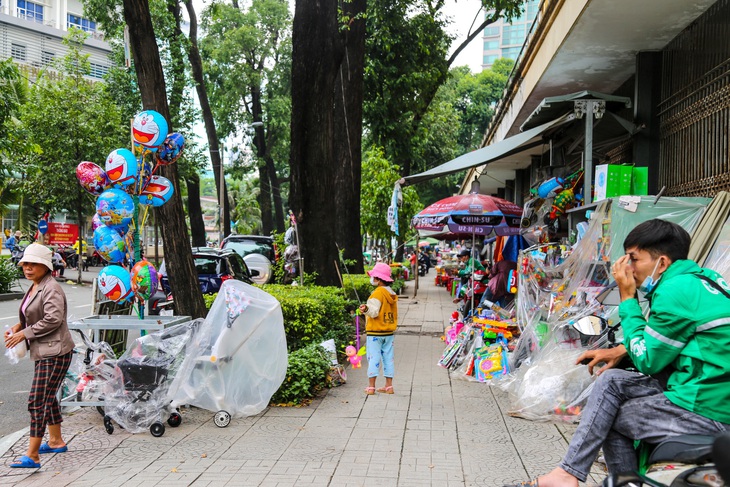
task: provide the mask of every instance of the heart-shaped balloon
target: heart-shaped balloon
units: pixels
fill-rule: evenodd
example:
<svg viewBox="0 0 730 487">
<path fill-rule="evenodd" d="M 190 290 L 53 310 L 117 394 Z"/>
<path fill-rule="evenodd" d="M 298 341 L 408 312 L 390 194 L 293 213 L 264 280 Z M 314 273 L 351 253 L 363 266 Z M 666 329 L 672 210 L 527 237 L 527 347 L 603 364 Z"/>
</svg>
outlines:
<svg viewBox="0 0 730 487">
<path fill-rule="evenodd" d="M 79 163 L 76 169 L 76 176 L 82 188 L 91 194 L 98 196 L 111 186 L 111 183 L 106 172 L 99 166 L 92 162 L 86 161 Z"/>
</svg>

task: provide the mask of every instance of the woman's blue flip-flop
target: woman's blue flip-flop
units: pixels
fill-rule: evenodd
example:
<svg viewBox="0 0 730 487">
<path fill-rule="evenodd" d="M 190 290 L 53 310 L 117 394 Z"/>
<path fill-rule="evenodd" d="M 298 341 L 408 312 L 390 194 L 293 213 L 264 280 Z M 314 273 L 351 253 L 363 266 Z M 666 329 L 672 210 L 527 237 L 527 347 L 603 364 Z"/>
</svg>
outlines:
<svg viewBox="0 0 730 487">
<path fill-rule="evenodd" d="M 10 465 L 11 468 L 40 468 L 41 464 L 36 462 L 29 457 L 24 455 L 20 457 L 18 461 Z"/>
<path fill-rule="evenodd" d="M 50 447 L 46 442 L 42 443 L 39 449 L 39 453 L 41 454 L 54 453 L 60 453 L 67 452 L 68 448 L 67 445 L 61 446 L 63 447 L 54 448 Z"/>
</svg>

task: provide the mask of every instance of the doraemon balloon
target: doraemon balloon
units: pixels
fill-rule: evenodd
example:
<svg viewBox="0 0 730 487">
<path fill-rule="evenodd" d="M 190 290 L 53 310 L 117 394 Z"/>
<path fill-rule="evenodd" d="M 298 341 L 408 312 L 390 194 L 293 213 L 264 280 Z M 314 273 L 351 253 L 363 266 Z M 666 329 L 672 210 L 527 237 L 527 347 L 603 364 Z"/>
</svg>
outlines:
<svg viewBox="0 0 730 487">
<path fill-rule="evenodd" d="M 174 189 L 172 183 L 165 177 L 154 175 L 142 192 L 139 197 L 139 203 L 145 205 L 150 205 L 154 207 L 158 207 L 161 206 L 171 199 L 174 193 Z"/>
<path fill-rule="evenodd" d="M 125 257 L 125 242 L 123 237 L 119 234 L 117 230 L 111 228 L 104 225 L 101 225 L 94 230 L 94 236 L 93 241 L 96 251 L 107 261 L 113 263 L 121 263 Z"/>
<path fill-rule="evenodd" d="M 107 298 L 117 303 L 123 303 L 133 296 L 131 285 L 131 280 L 129 272 L 121 266 L 114 265 L 110 265 L 103 268 L 99 274 L 98 281 L 99 288 Z"/>
<path fill-rule="evenodd" d="M 118 149 L 111 152 L 107 157 L 105 165 L 107 175 L 112 183 L 115 185 L 124 187 L 132 185 L 136 182 L 137 176 L 137 162 L 133 153 L 127 149 Z"/>
<path fill-rule="evenodd" d="M 161 165 L 165 165 L 175 163 L 181 155 L 184 147 L 184 137 L 178 133 L 170 133 L 164 141 L 159 151 L 157 152 L 156 157 L 157 162 Z"/>
<path fill-rule="evenodd" d="M 167 136 L 168 130 L 168 125 L 166 120 L 159 112 L 148 110 L 140 113 L 135 117 L 132 128 L 134 141 L 151 151 L 155 151 L 163 142 Z"/>
<path fill-rule="evenodd" d="M 86 161 L 79 163 L 76 169 L 76 176 L 81 186 L 89 193 L 97 196 L 110 187 L 111 183 L 106 172 L 99 166 L 92 162 Z"/>
<path fill-rule="evenodd" d="M 106 225 L 112 228 L 122 228 L 128 226 L 132 220 L 134 215 L 134 202 L 131 196 L 120 189 L 110 189 L 101 194 L 97 200 L 96 207 L 96 211 L 101 221 Z"/>
</svg>

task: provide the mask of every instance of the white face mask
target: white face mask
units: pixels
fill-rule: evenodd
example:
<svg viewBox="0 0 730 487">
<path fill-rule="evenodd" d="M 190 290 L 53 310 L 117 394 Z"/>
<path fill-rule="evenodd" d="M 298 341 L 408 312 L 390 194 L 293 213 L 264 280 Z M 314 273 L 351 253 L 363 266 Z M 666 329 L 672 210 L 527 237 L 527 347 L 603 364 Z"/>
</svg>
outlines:
<svg viewBox="0 0 730 487">
<path fill-rule="evenodd" d="M 378 282 L 375 277 L 370 277 L 370 281 L 371 285 L 376 286 L 378 285 Z"/>
<path fill-rule="evenodd" d="M 642 283 L 638 288 L 642 293 L 646 294 L 650 292 L 654 289 L 658 282 L 661 276 L 659 276 L 655 281 L 653 277 L 660 263 L 660 259 L 657 259 L 657 262 L 651 274 L 645 278 L 645 279 Z"/>
</svg>

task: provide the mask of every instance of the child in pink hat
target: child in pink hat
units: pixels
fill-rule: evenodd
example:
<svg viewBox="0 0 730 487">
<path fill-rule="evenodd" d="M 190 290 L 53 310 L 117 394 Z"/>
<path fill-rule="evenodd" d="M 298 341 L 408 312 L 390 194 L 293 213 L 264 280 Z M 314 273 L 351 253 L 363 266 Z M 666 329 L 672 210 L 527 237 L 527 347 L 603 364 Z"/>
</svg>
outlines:
<svg viewBox="0 0 730 487">
<path fill-rule="evenodd" d="M 377 286 L 368 299 L 367 303 L 360 306 L 360 310 L 366 315 L 366 328 L 367 338 L 366 345 L 368 365 L 368 374 L 369 384 L 365 391 L 366 395 L 373 395 L 376 391 L 375 383 L 380 371 L 381 361 L 383 366 L 383 373 L 386 382 L 384 387 L 378 388 L 377 392 L 389 394 L 394 394 L 392 382 L 394 373 L 394 351 L 393 347 L 394 333 L 397 327 L 397 296 L 389 285 L 393 282 L 390 265 L 383 263 L 379 263 L 368 273 L 372 285 Z"/>
</svg>

